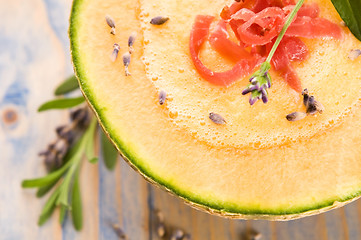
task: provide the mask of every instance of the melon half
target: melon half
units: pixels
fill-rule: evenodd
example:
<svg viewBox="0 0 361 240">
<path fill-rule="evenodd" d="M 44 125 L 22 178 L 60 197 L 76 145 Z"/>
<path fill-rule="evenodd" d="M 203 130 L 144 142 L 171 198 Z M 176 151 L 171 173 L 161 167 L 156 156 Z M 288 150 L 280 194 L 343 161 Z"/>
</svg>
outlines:
<svg viewBox="0 0 361 240">
<path fill-rule="evenodd" d="M 361 57 L 354 60 L 347 58 L 351 49 L 361 49 L 361 44 L 346 27 L 342 27 L 342 39 L 302 39 L 310 50 L 307 60 L 292 63 L 304 87 L 326 107 L 324 113 L 295 122 L 288 122 L 284 116 L 292 112 L 304 110 L 301 94 L 291 89 L 277 72 L 271 71 L 273 84 L 269 92 L 269 102 L 265 104 L 258 102 L 250 107 L 247 98 L 240 93 L 248 83 L 248 77 L 239 80 L 229 87 L 215 86 L 202 79 L 195 69 L 189 54 L 189 36 L 196 15 L 201 14 L 219 17 L 220 10 L 231 1 L 157 0 L 106 0 L 74 0 L 70 22 L 70 38 L 73 64 L 82 91 L 104 130 L 126 161 L 147 180 L 176 195 L 192 206 L 214 214 L 237 218 L 284 220 L 297 218 L 318 213 L 341 206 L 357 198 L 361 193 L 361 97 Z M 214 71 L 224 71 L 231 68 L 232 64 L 210 48 L 206 42 L 200 56 L 205 65 Z M 127 41 L 132 32 L 138 33 L 129 68 L 132 76 L 125 76 L 121 55 L 128 50 Z M 320 6 L 320 16 L 338 24 L 342 23 L 340 18 L 329 0 L 314 0 Z M 210 112 L 218 113 L 226 119 L 227 125 L 215 125 L 208 117 Z M 169 22 L 159 26 L 148 23 L 155 16 L 169 16 Z M 116 34 L 112 35 L 105 19 L 106 14 L 112 16 L 116 24 Z M 118 58 L 114 63 L 109 59 L 115 42 L 121 46 Z M 168 94 L 164 105 L 158 104 L 158 95 L 162 89 Z"/>
</svg>

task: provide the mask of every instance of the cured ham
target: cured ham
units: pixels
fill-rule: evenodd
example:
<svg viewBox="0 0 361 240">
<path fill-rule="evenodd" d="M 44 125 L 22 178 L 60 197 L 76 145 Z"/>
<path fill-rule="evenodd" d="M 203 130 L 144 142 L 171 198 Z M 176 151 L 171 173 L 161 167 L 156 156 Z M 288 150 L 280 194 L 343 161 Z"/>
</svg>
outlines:
<svg viewBox="0 0 361 240">
<path fill-rule="evenodd" d="M 244 0 L 224 7 L 221 13 L 221 19 L 214 29 L 210 30 L 210 26 L 215 17 L 202 15 L 197 16 L 190 35 L 190 54 L 196 69 L 201 76 L 207 81 L 213 84 L 223 86 L 227 86 L 251 73 L 260 62 L 266 58 L 295 3 L 293 0 Z M 292 61 L 302 61 L 306 59 L 308 54 L 307 47 L 300 38 L 327 38 L 340 39 L 342 36 L 341 28 L 336 24 L 326 19 L 318 17 L 320 10 L 317 4 L 310 4 L 302 6 L 297 15 L 287 30 L 285 35 L 273 57 L 271 63 L 276 71 L 278 71 L 291 88 L 299 92 L 302 91 L 301 82 L 292 66 Z M 206 67 L 198 57 L 202 44 L 208 40 L 215 51 L 219 52 L 222 56 L 235 62 L 234 67 L 230 70 L 223 72 L 214 72 Z M 232 41 L 227 30 L 228 25 L 232 30 L 238 41 Z"/>
</svg>

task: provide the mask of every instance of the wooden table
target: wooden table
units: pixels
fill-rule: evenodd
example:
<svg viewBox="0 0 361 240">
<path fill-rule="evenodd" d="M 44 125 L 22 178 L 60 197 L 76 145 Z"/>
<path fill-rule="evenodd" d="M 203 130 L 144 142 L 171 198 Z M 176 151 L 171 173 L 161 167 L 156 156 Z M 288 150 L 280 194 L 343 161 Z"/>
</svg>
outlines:
<svg viewBox="0 0 361 240">
<path fill-rule="evenodd" d="M 1 0 L 0 5 L 0 153 L 0 239 L 118 239 L 110 225 L 117 222 L 132 240 L 158 239 L 155 229 L 154 208 L 164 212 L 166 223 L 170 226 L 176 227 L 192 234 L 193 239 L 208 239 L 217 240 L 242 239 L 242 235 L 251 228 L 263 233 L 263 239 L 361 239 L 361 202 L 357 201 L 343 208 L 316 216 L 288 222 L 248 221 L 223 219 L 193 209 L 183 203 L 178 199 L 152 186 L 130 168 L 124 161 L 120 161 L 113 172 L 107 171 L 101 161 L 97 166 L 85 162 L 82 167 L 81 180 L 84 209 L 84 226 L 82 232 L 76 233 L 68 220 L 62 227 L 57 223 L 58 212 L 41 228 L 36 225 L 37 219 L 45 200 L 36 198 L 33 190 L 25 190 L 20 187 L 22 179 L 42 176 L 45 172 L 42 161 L 37 155 L 55 137 L 54 128 L 68 120 L 68 111 L 53 111 L 41 114 L 36 112 L 37 107 L 43 102 L 52 98 L 52 93 L 55 86 L 72 73 L 72 69 L 69 51 L 69 43 L 67 35 L 68 19 L 71 4 L 70 0 Z"/>
</svg>

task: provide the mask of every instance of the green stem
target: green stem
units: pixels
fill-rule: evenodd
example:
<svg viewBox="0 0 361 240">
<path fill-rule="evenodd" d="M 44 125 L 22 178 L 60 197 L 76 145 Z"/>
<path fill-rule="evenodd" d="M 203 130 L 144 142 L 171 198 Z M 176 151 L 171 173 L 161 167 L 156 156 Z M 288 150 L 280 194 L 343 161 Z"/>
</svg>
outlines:
<svg viewBox="0 0 361 240">
<path fill-rule="evenodd" d="M 288 28 L 292 22 L 293 19 L 296 15 L 298 11 L 301 7 L 304 1 L 305 0 L 299 0 L 292 11 L 287 19 L 285 24 L 282 29 L 271 50 L 266 60 L 266 62 L 270 62 L 275 52 L 283 37 Z"/>
<path fill-rule="evenodd" d="M 64 179 L 64 180 L 59 188 L 61 188 L 61 191 L 57 200 L 57 205 L 61 205 L 69 207 L 68 202 L 68 197 L 70 185 L 74 175 L 80 164 L 86 147 L 89 141 L 93 141 L 93 137 L 94 129 L 96 128 L 96 124 L 97 122 L 95 118 L 93 118 L 88 128 L 82 137 L 80 141 L 80 144 L 79 149 L 73 158 L 75 160 L 71 160 L 72 164 L 69 169 Z"/>
</svg>

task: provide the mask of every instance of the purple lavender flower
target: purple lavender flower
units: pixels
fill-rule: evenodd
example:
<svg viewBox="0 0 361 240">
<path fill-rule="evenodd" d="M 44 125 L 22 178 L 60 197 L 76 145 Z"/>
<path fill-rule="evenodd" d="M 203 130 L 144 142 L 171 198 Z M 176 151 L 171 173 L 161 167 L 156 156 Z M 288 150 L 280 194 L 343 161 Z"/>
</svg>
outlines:
<svg viewBox="0 0 361 240">
<path fill-rule="evenodd" d="M 249 101 L 250 105 L 252 105 L 258 100 L 262 99 L 263 103 L 267 103 L 268 101 L 268 94 L 267 89 L 271 87 L 271 78 L 268 72 L 271 66 L 268 62 L 264 62 L 261 66 L 259 70 L 251 76 L 250 80 L 250 84 L 248 84 L 246 88 L 242 91 L 242 95 L 247 95 L 245 94 L 251 93 L 251 95 Z"/>
</svg>

